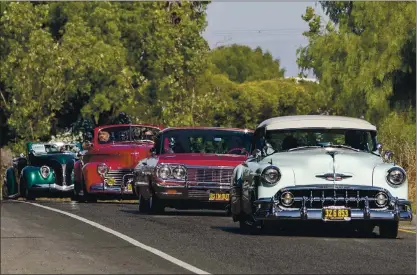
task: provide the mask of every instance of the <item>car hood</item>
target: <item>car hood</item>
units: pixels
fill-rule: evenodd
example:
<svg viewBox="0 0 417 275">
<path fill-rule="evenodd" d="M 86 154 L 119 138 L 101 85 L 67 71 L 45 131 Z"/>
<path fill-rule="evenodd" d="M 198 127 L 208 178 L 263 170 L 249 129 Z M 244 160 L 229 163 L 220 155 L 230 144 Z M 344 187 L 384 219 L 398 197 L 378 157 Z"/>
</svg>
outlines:
<svg viewBox="0 0 417 275">
<path fill-rule="evenodd" d="M 207 154 L 187 153 L 182 154 L 167 154 L 159 156 L 158 163 L 167 163 L 180 164 L 192 166 L 225 166 L 234 167 L 242 163 L 247 159 L 247 155 L 215 154 Z"/>
<path fill-rule="evenodd" d="M 30 156 L 31 165 L 40 166 L 45 165 L 49 165 L 51 161 L 55 161 L 60 163 L 61 164 L 66 164 L 69 160 L 77 158 L 75 153 L 52 153 L 50 154 L 46 154 L 34 155 Z"/>
<path fill-rule="evenodd" d="M 326 184 L 333 184 L 333 159 L 326 148 L 318 148 L 316 149 L 307 149 L 288 152 L 277 153 L 262 160 L 265 164 L 271 162 L 278 167 L 290 167 L 294 174 L 294 185 Z M 342 179 L 337 180 L 336 183 L 345 184 L 349 184 L 372 185 L 372 181 L 373 171 L 376 166 L 383 163 L 381 157 L 369 153 L 337 148 L 334 157 L 334 165 L 335 173 L 341 175 Z"/>
<path fill-rule="evenodd" d="M 84 163 L 95 162 L 101 162 L 107 164 L 111 170 L 124 169 L 133 169 L 140 160 L 147 157 L 149 155 L 149 151 L 154 145 L 150 143 L 142 143 L 140 144 L 130 143 L 128 144 L 114 144 L 107 146 L 103 146 L 89 150 L 83 157 Z"/>
</svg>

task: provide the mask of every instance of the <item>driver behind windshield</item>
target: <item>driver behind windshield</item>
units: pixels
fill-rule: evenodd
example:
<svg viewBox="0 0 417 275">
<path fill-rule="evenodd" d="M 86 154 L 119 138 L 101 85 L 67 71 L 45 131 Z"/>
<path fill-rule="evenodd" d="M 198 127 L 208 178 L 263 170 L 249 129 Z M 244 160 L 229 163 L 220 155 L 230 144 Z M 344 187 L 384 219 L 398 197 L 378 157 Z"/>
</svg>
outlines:
<svg viewBox="0 0 417 275">
<path fill-rule="evenodd" d="M 100 142 L 108 142 L 110 137 L 109 133 L 106 131 L 101 131 L 100 130 L 99 135 L 98 137 Z"/>
<path fill-rule="evenodd" d="M 149 130 L 145 132 L 144 135 L 143 139 L 146 140 L 153 140 L 154 136 L 152 132 L 152 131 Z"/>
</svg>

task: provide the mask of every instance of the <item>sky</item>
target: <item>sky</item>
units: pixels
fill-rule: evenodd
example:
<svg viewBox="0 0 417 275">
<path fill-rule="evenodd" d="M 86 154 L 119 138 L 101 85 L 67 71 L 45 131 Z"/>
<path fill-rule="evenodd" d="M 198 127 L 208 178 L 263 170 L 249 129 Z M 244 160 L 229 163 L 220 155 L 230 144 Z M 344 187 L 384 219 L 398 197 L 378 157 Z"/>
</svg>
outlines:
<svg viewBox="0 0 417 275">
<path fill-rule="evenodd" d="M 316 2 L 311 2 L 212 2 L 208 5 L 207 12 L 208 25 L 203 35 L 208 42 L 211 48 L 218 46 L 236 43 L 246 45 L 252 48 L 260 47 L 270 52 L 274 58 L 279 59 L 282 67 L 286 69 L 285 77 L 296 76 L 300 72 L 296 63 L 296 50 L 301 46 L 307 46 L 308 40 L 301 34 L 308 29 L 308 24 L 300 17 L 305 13 L 306 7 L 311 6 L 321 15 L 324 17 L 325 23 L 328 18 L 323 13 L 319 4 L 316 7 Z M 307 77 L 315 77 L 312 73 Z"/>
</svg>

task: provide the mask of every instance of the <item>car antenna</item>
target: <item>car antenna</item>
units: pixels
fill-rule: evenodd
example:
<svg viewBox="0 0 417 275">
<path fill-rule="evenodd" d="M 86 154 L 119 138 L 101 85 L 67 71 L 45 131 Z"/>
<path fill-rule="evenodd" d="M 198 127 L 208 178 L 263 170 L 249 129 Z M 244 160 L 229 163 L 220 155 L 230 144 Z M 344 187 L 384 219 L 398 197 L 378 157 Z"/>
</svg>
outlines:
<svg viewBox="0 0 417 275">
<path fill-rule="evenodd" d="M 271 158 L 269 163 L 272 165 L 272 158 Z"/>
</svg>

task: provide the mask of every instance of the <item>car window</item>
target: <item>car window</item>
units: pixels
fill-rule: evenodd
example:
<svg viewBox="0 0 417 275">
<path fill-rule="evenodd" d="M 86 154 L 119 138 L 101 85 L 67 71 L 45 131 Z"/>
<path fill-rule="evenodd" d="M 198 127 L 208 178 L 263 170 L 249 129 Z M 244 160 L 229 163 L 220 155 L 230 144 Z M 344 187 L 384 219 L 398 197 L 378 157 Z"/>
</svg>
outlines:
<svg viewBox="0 0 417 275">
<path fill-rule="evenodd" d="M 276 151 L 286 151 L 294 148 L 308 146 L 321 146 L 342 145 L 365 151 L 371 151 L 375 146 L 375 141 L 369 131 L 359 130 L 333 129 L 297 129 L 295 130 L 281 130 L 267 131 L 265 139 L 267 145 L 271 147 Z"/>
</svg>

